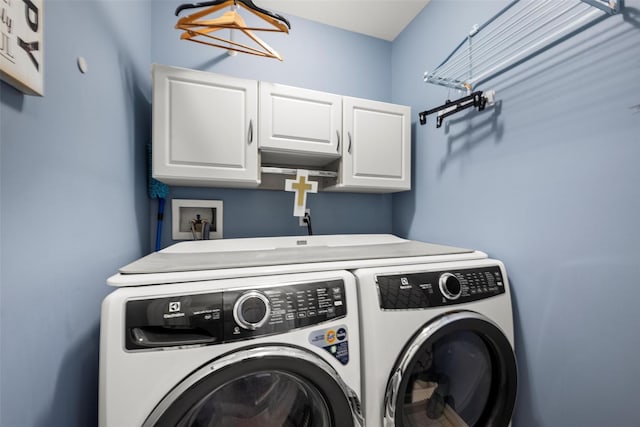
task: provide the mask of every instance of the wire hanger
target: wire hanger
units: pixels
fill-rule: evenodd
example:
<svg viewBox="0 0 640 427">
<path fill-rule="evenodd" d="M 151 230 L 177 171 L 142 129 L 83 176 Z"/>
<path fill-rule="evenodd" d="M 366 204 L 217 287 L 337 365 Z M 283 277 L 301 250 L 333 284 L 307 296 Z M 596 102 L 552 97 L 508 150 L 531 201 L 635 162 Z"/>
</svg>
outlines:
<svg viewBox="0 0 640 427">
<path fill-rule="evenodd" d="M 176 16 L 183 10 L 187 9 L 205 7 L 205 9 L 179 19 L 175 28 L 184 30 L 181 39 L 221 48 L 233 51 L 278 59 L 282 61 L 280 54 L 255 35 L 252 31 L 267 31 L 288 33 L 290 26 L 287 20 L 279 15 L 259 8 L 250 0 L 218 0 L 208 2 L 180 5 L 176 10 Z M 250 11 L 270 25 L 270 27 L 249 27 L 244 20 L 237 12 L 238 4 Z M 256 43 L 258 47 L 253 47 L 233 40 L 233 30 L 238 30 Z M 216 18 L 203 19 L 207 16 L 231 5 L 231 10 Z M 232 36 L 228 39 L 211 34 L 222 29 L 230 29 Z"/>
</svg>

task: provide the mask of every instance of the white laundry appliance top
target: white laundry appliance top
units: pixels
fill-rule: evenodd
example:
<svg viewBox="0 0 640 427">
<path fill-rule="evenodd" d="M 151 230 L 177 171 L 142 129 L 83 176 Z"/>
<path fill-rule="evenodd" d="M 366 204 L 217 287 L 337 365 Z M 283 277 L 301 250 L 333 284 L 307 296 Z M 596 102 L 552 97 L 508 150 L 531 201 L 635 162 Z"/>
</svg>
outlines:
<svg viewBox="0 0 640 427">
<path fill-rule="evenodd" d="M 132 286 L 238 277 L 308 271 L 319 271 L 331 269 L 351 269 L 382 265 L 395 265 L 446 260 L 455 255 L 457 259 L 469 259 L 486 258 L 486 254 L 474 250 L 408 240 L 389 234 L 362 234 L 358 235 L 319 235 L 228 239 L 181 242 L 139 259 L 121 268 L 117 274 L 108 279 L 107 283 L 113 286 Z"/>
</svg>

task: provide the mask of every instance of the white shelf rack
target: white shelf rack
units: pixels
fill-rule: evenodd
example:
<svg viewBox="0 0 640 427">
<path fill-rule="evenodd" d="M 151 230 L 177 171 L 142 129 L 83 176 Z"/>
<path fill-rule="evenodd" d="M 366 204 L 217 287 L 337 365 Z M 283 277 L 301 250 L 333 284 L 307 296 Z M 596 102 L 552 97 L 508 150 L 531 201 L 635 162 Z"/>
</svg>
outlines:
<svg viewBox="0 0 640 427">
<path fill-rule="evenodd" d="M 522 63 L 572 36 L 612 15 L 619 13 L 623 7 L 623 0 L 514 0 L 481 26 L 474 26 L 470 33 L 442 63 L 434 70 L 425 72 L 423 81 L 456 89 L 465 90 L 469 93 L 479 84 L 496 76 Z"/>
</svg>

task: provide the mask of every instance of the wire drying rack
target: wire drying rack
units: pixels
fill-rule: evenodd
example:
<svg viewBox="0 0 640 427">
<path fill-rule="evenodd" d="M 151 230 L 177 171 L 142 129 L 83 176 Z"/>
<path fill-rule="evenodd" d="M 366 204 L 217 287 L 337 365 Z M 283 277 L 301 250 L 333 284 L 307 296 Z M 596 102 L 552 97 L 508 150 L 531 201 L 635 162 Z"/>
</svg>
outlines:
<svg viewBox="0 0 640 427">
<path fill-rule="evenodd" d="M 475 25 L 469 34 L 435 70 L 424 74 L 424 81 L 430 83 L 471 92 L 477 85 L 514 67 L 587 28 L 620 11 L 623 6 L 623 0 L 514 0 L 480 27 Z"/>
</svg>

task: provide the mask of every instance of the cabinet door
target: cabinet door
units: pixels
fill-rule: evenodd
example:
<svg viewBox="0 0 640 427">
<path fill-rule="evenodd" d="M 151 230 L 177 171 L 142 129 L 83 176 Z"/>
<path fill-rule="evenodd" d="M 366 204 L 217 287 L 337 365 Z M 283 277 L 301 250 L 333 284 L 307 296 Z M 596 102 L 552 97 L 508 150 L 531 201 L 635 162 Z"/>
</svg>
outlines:
<svg viewBox="0 0 640 427">
<path fill-rule="evenodd" d="M 260 148 L 263 155 L 267 154 L 266 161 L 269 156 L 275 158 L 275 163 L 279 158 L 286 158 L 287 154 L 305 156 L 308 161 L 320 164 L 325 163 L 340 157 L 339 146 L 341 126 L 342 97 L 338 95 L 311 90 L 264 82 L 260 82 Z M 272 155 L 268 153 L 279 153 L 283 156 Z"/>
<path fill-rule="evenodd" d="M 410 190 L 411 186 L 410 152 L 411 146 L 410 107 L 350 97 L 343 97 L 343 129 L 344 139 L 339 184 L 335 190 L 350 191 L 397 191 Z"/>
<path fill-rule="evenodd" d="M 259 184 L 259 176 L 257 132 L 257 82 L 193 70 L 154 65 L 153 70 L 153 177 L 168 184 L 179 185 L 255 187 Z"/>
</svg>

